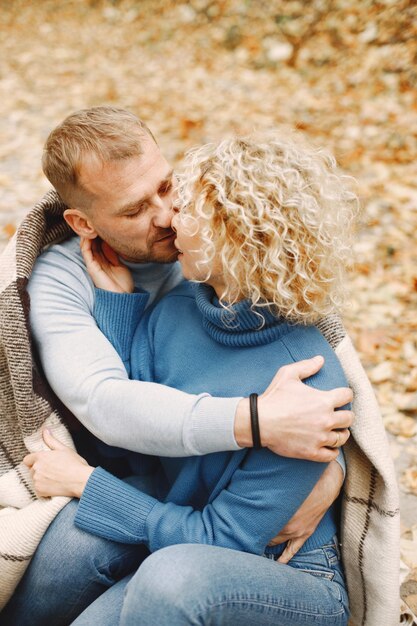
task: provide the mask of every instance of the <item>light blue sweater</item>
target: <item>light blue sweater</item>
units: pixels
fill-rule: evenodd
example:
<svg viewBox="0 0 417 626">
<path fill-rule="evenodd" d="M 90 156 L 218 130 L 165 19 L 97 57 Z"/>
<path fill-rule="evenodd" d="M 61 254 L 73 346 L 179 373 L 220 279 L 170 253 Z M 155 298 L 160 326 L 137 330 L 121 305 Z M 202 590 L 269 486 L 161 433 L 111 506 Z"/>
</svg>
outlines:
<svg viewBox="0 0 417 626">
<path fill-rule="evenodd" d="M 161 459 L 163 469 L 158 478 L 157 499 L 112 476 L 100 467 L 92 473 L 78 507 L 75 525 L 89 532 L 124 543 L 144 543 L 153 551 L 169 545 L 183 543 L 204 543 L 260 554 L 266 552 L 281 553 L 285 546 L 267 547 L 268 543 L 289 520 L 311 491 L 325 469 L 326 464 L 281 457 L 267 450 L 244 449 L 237 452 L 216 453 L 184 459 Z M 262 392 L 280 366 L 319 354 L 325 356 L 325 366 L 307 383 L 324 390 L 346 385 L 345 377 L 335 354 L 315 327 L 289 324 L 262 308 L 266 323 L 259 329 L 261 319 L 245 301 L 237 304 L 232 317 L 220 307 L 212 289 L 205 285 L 182 284 L 162 299 L 154 308 L 143 315 L 148 297 L 145 292 L 121 295 L 97 290 L 95 314 L 99 326 L 116 348 L 133 378 L 161 383 L 189 392 L 198 393 L 204 390 L 221 397 Z M 337 505 L 333 505 L 302 549 L 307 551 L 328 543 L 337 530 Z"/>
</svg>

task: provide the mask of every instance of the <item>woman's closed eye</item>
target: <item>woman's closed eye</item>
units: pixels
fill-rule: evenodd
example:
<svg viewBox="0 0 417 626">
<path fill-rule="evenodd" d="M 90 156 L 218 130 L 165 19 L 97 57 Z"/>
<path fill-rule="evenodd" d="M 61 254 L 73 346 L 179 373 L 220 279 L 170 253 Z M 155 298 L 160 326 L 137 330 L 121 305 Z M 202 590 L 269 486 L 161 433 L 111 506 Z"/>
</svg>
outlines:
<svg viewBox="0 0 417 626">
<path fill-rule="evenodd" d="M 172 191 L 173 188 L 173 184 L 171 179 L 170 181 L 166 181 L 163 185 L 162 184 L 158 191 L 158 195 L 162 196 L 166 195 Z"/>
</svg>

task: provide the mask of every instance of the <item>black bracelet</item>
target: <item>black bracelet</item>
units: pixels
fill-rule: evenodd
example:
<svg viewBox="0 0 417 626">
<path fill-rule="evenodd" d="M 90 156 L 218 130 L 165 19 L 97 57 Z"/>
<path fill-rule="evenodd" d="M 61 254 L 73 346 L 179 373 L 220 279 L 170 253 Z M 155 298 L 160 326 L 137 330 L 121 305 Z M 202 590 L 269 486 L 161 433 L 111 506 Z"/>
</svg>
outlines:
<svg viewBox="0 0 417 626">
<path fill-rule="evenodd" d="M 250 407 L 251 429 L 252 434 L 253 446 L 256 449 L 262 449 L 261 440 L 259 423 L 258 412 L 258 406 L 257 402 L 258 398 L 258 394 L 253 393 L 249 395 Z"/>
</svg>

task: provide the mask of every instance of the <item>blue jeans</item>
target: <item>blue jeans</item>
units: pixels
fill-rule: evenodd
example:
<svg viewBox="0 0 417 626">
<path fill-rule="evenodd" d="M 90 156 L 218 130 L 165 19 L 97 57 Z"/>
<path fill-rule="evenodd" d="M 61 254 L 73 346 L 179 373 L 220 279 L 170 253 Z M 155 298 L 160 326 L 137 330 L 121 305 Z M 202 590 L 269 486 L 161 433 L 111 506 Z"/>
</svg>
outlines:
<svg viewBox="0 0 417 626">
<path fill-rule="evenodd" d="M 149 551 L 142 545 L 124 545 L 97 537 L 75 528 L 74 519 L 79 500 L 72 500 L 56 517 L 47 530 L 25 574 L 9 602 L 0 614 L 0 626 L 67 626 L 85 609 L 101 595 L 116 583 L 137 570 L 142 561 L 149 555 Z"/>
<path fill-rule="evenodd" d="M 87 626 L 98 623 L 102 626 L 184 626 L 188 625 L 211 626 L 314 626 L 346 626 L 348 618 L 347 599 L 337 546 L 334 544 L 299 555 L 292 560 L 291 566 L 278 563 L 273 560 L 224 548 L 194 544 L 182 544 L 161 549 L 147 558 L 136 573 L 119 582 L 97 600 L 74 622 L 72 626 Z"/>
<path fill-rule="evenodd" d="M 73 501 L 65 507 L 50 526 L 14 596 L 0 616 L 0 624 L 10 626 L 66 626 L 90 626 L 97 623 L 101 626 L 132 625 L 184 626 L 190 624 L 209 625 L 270 626 L 346 626 L 348 618 L 347 598 L 338 551 L 336 544 L 294 556 L 290 565 L 280 564 L 271 559 L 224 548 L 194 544 L 185 544 L 168 547 L 151 554 L 142 546 L 122 545 L 90 535 L 76 528 L 73 523 L 77 502 Z"/>
</svg>

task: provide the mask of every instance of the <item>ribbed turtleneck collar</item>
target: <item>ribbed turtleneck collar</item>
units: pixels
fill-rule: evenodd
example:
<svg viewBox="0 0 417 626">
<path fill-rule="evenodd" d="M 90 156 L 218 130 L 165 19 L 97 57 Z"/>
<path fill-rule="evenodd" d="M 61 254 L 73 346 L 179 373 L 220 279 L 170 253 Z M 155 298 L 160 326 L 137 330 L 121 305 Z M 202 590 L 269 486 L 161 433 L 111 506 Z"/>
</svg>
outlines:
<svg viewBox="0 0 417 626">
<path fill-rule="evenodd" d="M 231 312 L 221 307 L 214 291 L 210 286 L 203 284 L 194 285 L 196 296 L 196 304 L 203 318 L 203 325 L 207 333 L 218 343 L 231 346 L 251 346 L 268 344 L 289 332 L 290 325 L 281 318 L 276 317 L 269 309 L 260 307 L 252 310 L 250 300 L 243 300 L 234 305 Z M 262 326 L 263 319 L 265 320 Z"/>
<path fill-rule="evenodd" d="M 172 272 L 175 264 L 171 263 L 161 264 L 163 263 L 138 263 L 127 261 L 123 261 L 124 265 L 128 267 L 134 275 L 139 275 L 143 281 L 151 281 L 157 276 L 167 275 Z"/>
</svg>

